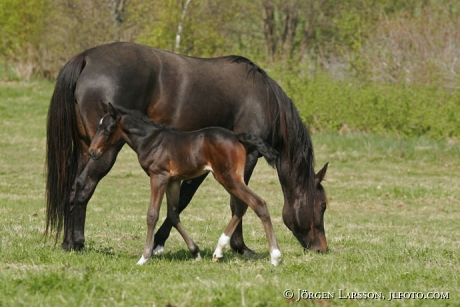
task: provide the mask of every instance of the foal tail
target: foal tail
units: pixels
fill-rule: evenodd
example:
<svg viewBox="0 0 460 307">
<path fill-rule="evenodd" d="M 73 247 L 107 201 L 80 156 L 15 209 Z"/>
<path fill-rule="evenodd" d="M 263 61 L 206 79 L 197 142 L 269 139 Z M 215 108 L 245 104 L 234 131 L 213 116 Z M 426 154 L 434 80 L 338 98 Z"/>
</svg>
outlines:
<svg viewBox="0 0 460 307">
<path fill-rule="evenodd" d="M 277 161 L 279 157 L 279 153 L 267 143 L 262 139 L 252 134 L 248 133 L 241 133 L 236 135 L 238 140 L 242 143 L 247 146 L 247 149 L 251 149 L 254 148 L 258 151 L 260 155 L 265 157 L 266 160 L 270 166 L 275 167 Z"/>
<path fill-rule="evenodd" d="M 64 225 L 67 224 L 70 214 L 70 206 L 69 201 L 73 183 L 77 175 L 79 161 L 81 153 L 81 146 L 78 140 L 77 127 L 76 100 L 74 94 L 77 81 L 85 65 L 85 57 L 83 53 L 75 57 L 68 62 L 59 74 L 50 104 L 47 121 L 47 137 L 46 144 L 47 148 L 46 157 L 46 171 L 47 175 L 46 190 L 46 227 L 45 234 L 52 233 L 54 228 L 56 231 L 56 242 L 60 234 Z"/>
</svg>

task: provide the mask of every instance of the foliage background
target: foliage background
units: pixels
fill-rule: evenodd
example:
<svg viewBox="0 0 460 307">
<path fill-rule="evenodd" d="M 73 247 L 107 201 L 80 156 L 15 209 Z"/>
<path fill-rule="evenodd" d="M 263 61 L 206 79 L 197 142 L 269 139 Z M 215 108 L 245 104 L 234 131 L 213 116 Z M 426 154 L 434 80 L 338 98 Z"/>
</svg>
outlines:
<svg viewBox="0 0 460 307">
<path fill-rule="evenodd" d="M 0 306 L 222 306 L 313 306 L 387 306 L 389 301 L 325 300 L 305 300 L 298 303 L 282 298 L 283 289 L 306 289 L 312 291 L 381 291 L 388 295 L 389 291 L 442 291 L 450 293 L 450 300 L 398 300 L 394 306 L 458 306 L 460 284 L 459 263 L 460 137 L 459 60 L 460 2 L 453 0 L 261 0 L 251 1 L 171 0 L 0 0 L 0 7 L 0 261 Z M 183 216 L 187 229 L 203 250 L 203 261 L 195 264 L 176 231 L 171 234 L 166 254 L 155 258 L 145 267 L 135 267 L 145 236 L 145 208 L 149 195 L 149 187 L 133 153 L 127 149 L 121 152 L 115 167 L 99 186 L 88 207 L 86 250 L 82 252 L 64 253 L 49 240 L 43 240 L 44 218 L 44 178 L 42 173 L 45 150 L 45 121 L 54 78 L 66 61 L 86 48 L 112 41 L 132 41 L 194 56 L 244 55 L 265 69 L 292 98 L 313 134 L 318 167 L 330 161 L 326 185 L 329 201 L 325 218 L 330 253 L 323 255 L 303 252 L 281 220 L 283 198 L 275 171 L 260 162 L 250 186 L 268 202 L 283 254 L 283 264 L 276 268 L 269 266 L 266 240 L 259 220 L 250 211 L 245 217 L 245 241 L 258 253 L 254 259 L 227 253 L 221 263 L 211 263 L 213 248 L 229 217 L 228 196 L 211 179 L 206 181 Z M 175 47 L 179 23 L 182 27 L 180 45 Z M 182 18 L 186 3 L 189 7 Z"/>
<path fill-rule="evenodd" d="M 293 99 L 310 129 L 340 132 L 360 131 L 409 137 L 426 135 L 456 143 L 460 135 L 459 113 L 460 109 L 459 79 L 460 63 L 460 2 L 453 0 L 292 0 L 222 1 L 200 0 L 3 0 L 0 4 L 0 24 L 2 41 L 0 49 L 5 71 L 11 71 L 10 78 L 28 79 L 37 77 L 54 79 L 62 66 L 74 55 L 92 46 L 113 41 L 132 41 L 192 56 L 206 57 L 236 54 L 246 56 L 265 69 L 285 90 Z"/>
</svg>

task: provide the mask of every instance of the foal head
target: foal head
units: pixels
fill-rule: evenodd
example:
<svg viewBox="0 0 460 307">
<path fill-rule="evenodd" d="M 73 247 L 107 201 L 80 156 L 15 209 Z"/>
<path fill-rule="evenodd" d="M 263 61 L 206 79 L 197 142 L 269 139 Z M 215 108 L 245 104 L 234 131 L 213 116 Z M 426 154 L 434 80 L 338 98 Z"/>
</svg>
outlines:
<svg viewBox="0 0 460 307">
<path fill-rule="evenodd" d="M 121 114 L 117 109 L 113 107 L 109 101 L 108 106 L 103 103 L 101 103 L 106 114 L 102 117 L 99 123 L 98 130 L 94 136 L 89 148 L 89 154 L 92 159 L 99 159 L 106 150 L 119 142 L 122 136 L 121 135 L 122 131 L 120 126 Z"/>
</svg>

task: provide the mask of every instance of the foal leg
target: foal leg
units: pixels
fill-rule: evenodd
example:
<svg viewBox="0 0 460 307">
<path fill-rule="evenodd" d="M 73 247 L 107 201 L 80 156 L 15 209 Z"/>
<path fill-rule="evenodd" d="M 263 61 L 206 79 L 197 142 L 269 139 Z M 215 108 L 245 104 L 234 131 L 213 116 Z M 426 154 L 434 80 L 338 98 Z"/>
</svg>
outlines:
<svg viewBox="0 0 460 307">
<path fill-rule="evenodd" d="M 62 245 L 62 249 L 69 250 L 73 249 L 78 250 L 83 249 L 85 240 L 84 231 L 86 216 L 86 210 L 89 200 L 93 194 L 99 181 L 108 173 L 114 164 L 118 153 L 123 145 L 121 144 L 108 149 L 100 159 L 96 160 L 90 159 L 82 172 L 77 179 L 70 200 L 70 215 L 69 220 L 70 224 L 65 233 L 64 243 Z"/>
<path fill-rule="evenodd" d="M 153 250 L 154 242 L 154 229 L 158 220 L 160 208 L 162 200 L 167 184 L 168 184 L 167 179 L 152 175 L 150 177 L 151 193 L 151 197 L 147 212 L 147 228 L 148 226 L 146 241 L 144 251 L 140 259 L 137 263 L 138 265 L 142 265 L 146 263 L 151 258 Z"/>
<path fill-rule="evenodd" d="M 280 263 L 281 259 L 281 253 L 278 246 L 275 235 L 269 212 L 265 201 L 254 193 L 246 185 L 240 184 L 233 192 L 236 197 L 243 200 L 251 207 L 262 222 L 266 235 L 269 244 L 269 248 L 271 257 L 271 264 L 276 266 Z"/>
<path fill-rule="evenodd" d="M 243 236 L 242 219 L 238 224 L 232 236 L 231 235 L 230 245 L 233 251 L 242 254 L 251 255 L 256 253 L 246 246 L 244 242 Z M 247 155 L 246 159 L 246 163 L 245 167 L 244 176 L 245 183 L 248 184 L 251 176 L 258 161 L 258 152 L 254 151 Z M 231 194 L 230 205 L 232 211 L 232 215 L 235 215 L 237 208 L 243 209 L 245 212 L 247 208 L 247 204 L 232 195 Z"/>
<path fill-rule="evenodd" d="M 204 180 L 206 178 L 207 174 L 202 175 L 202 176 L 189 180 L 184 181 L 180 187 L 180 195 L 178 204 L 177 208 L 178 210 L 178 214 L 184 210 L 190 202 L 193 196 L 201 184 Z M 155 235 L 155 244 L 153 254 L 159 254 L 164 252 L 164 245 L 170 234 L 171 229 L 173 226 L 171 221 L 168 216 L 163 223 L 157 231 Z"/>
<path fill-rule="evenodd" d="M 281 254 L 277 243 L 266 202 L 249 189 L 245 184 L 237 179 L 226 180 L 226 179 L 220 176 L 216 176 L 216 179 L 230 192 L 236 197 L 243 201 L 253 209 L 262 222 L 264 227 L 269 246 L 272 265 L 277 266 L 281 260 Z M 215 252 L 216 258 L 219 258 L 219 247 L 225 247 L 228 242 L 228 233 L 224 232 L 224 233 L 219 240 L 218 247 Z M 239 217 L 235 214 L 227 228 L 230 232 L 231 236 L 232 223 L 238 222 Z"/>
<path fill-rule="evenodd" d="M 170 181 L 166 193 L 167 197 L 168 213 L 167 215 L 169 220 L 172 224 L 179 232 L 186 243 L 190 251 L 196 260 L 200 260 L 201 258 L 198 247 L 185 230 L 180 221 L 178 209 L 180 188 L 180 181 Z"/>
<path fill-rule="evenodd" d="M 241 221 L 242 216 L 236 214 L 232 216 L 232 218 L 230 222 L 227 226 L 220 238 L 219 238 L 217 246 L 213 254 L 213 258 L 212 261 L 215 262 L 219 260 L 219 259 L 223 257 L 223 249 L 224 249 L 229 245 L 230 239 L 235 230 L 237 226 Z"/>
</svg>

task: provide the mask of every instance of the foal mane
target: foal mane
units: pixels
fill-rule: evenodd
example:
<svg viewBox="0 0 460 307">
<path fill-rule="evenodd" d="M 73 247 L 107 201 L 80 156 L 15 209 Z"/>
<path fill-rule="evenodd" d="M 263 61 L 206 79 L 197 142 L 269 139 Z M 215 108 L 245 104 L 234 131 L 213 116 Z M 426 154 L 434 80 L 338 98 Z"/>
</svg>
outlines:
<svg viewBox="0 0 460 307">
<path fill-rule="evenodd" d="M 152 125 L 157 129 L 163 131 L 177 131 L 177 129 L 173 128 L 174 127 L 164 125 L 151 119 L 141 112 L 137 110 L 133 110 L 125 108 L 120 106 L 116 106 L 116 109 L 119 110 L 122 115 L 127 115 L 131 117 L 141 124 Z"/>
</svg>

